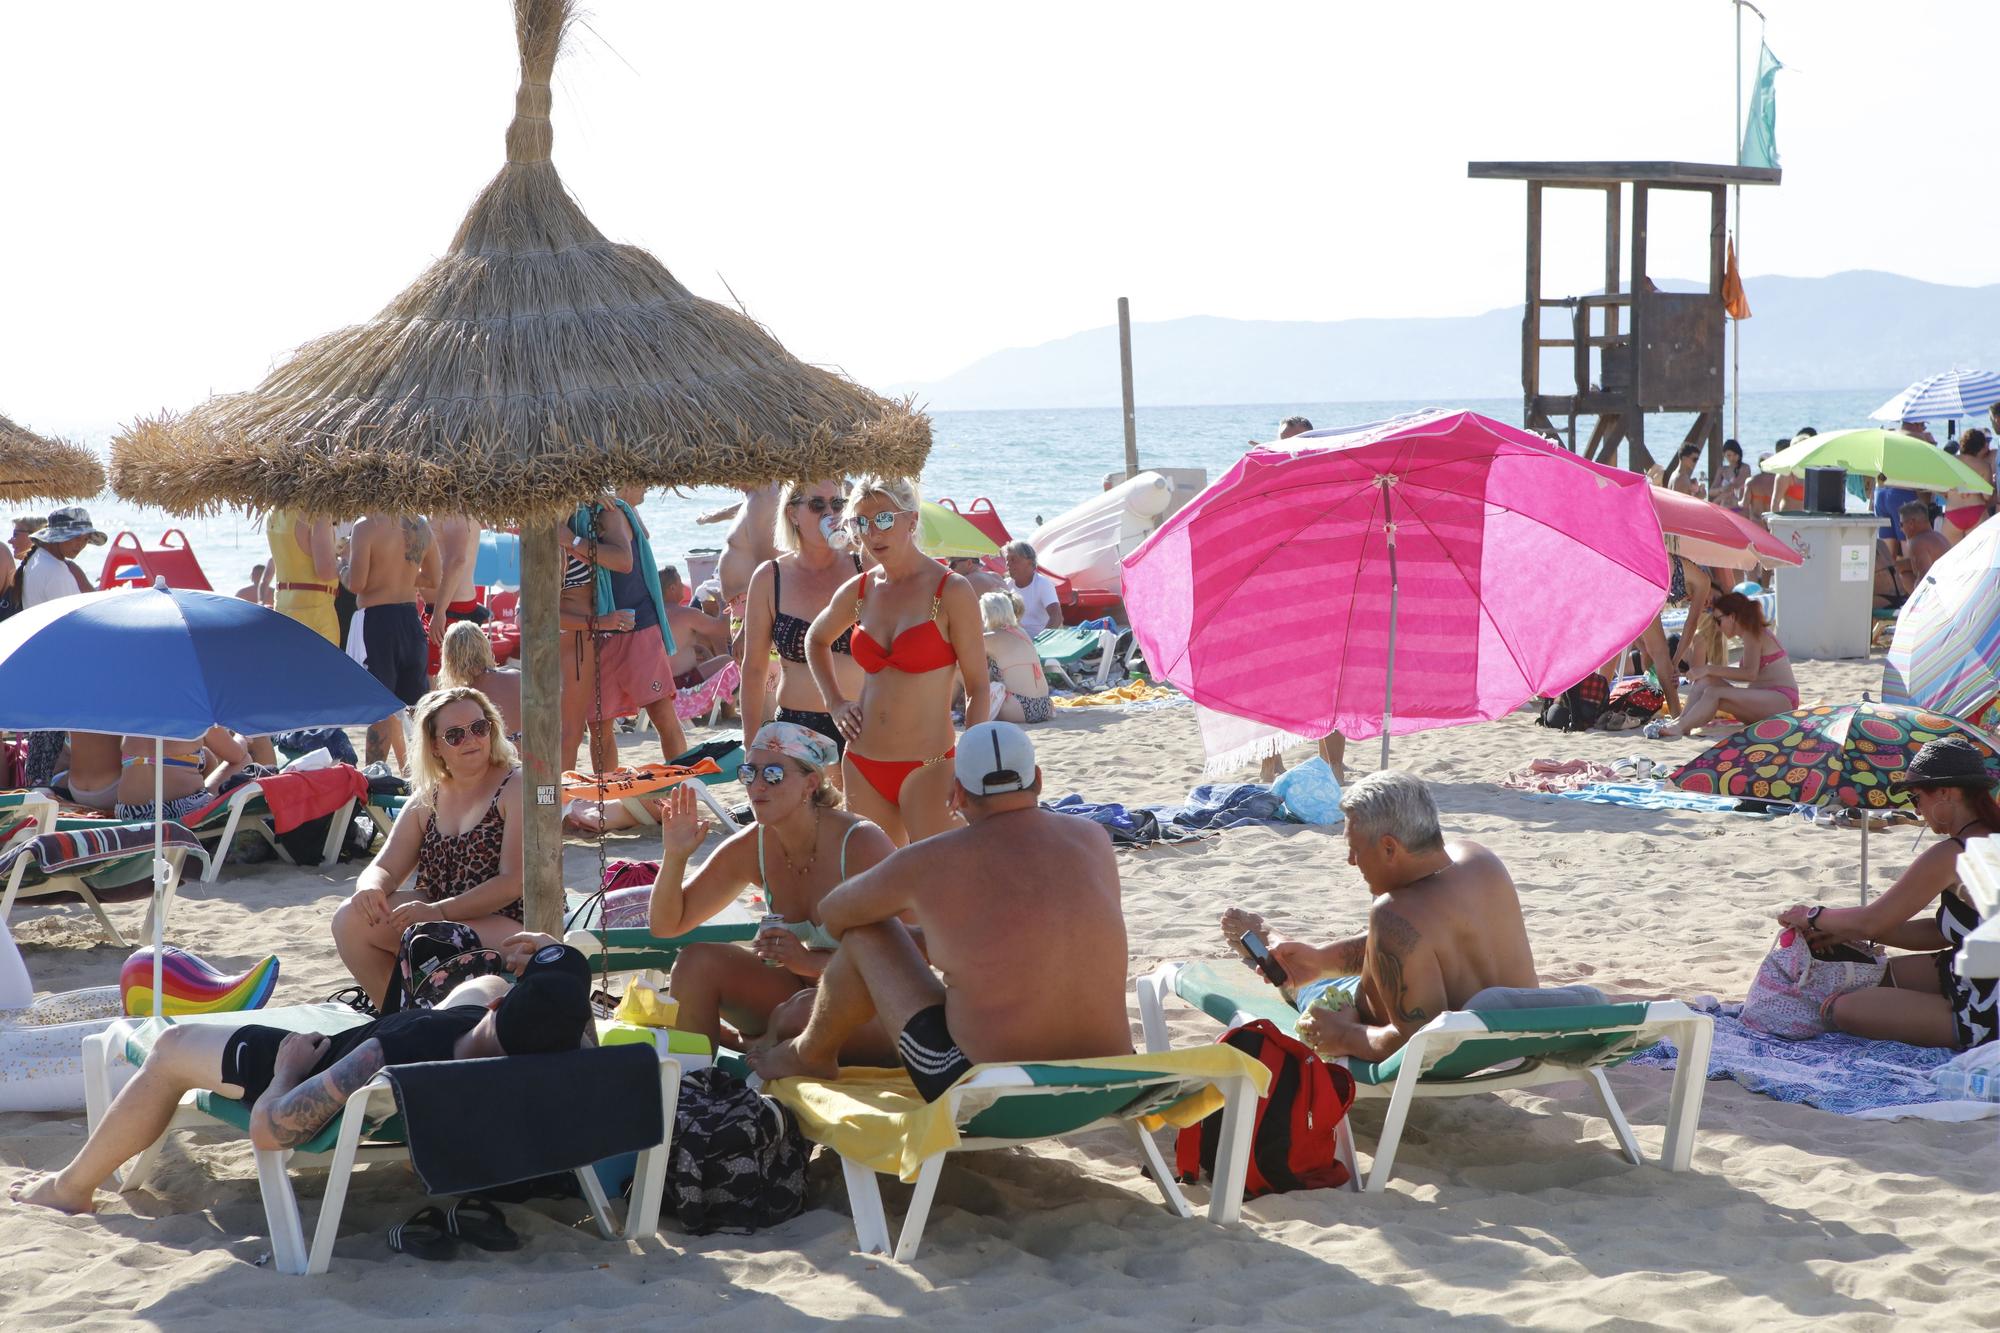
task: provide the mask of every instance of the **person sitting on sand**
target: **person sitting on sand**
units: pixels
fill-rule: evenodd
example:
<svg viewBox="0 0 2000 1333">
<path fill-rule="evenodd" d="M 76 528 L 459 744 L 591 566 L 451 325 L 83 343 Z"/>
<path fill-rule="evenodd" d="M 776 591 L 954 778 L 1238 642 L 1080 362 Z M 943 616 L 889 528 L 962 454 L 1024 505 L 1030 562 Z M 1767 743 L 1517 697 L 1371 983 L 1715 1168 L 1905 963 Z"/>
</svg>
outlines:
<svg viewBox="0 0 2000 1333">
<path fill-rule="evenodd" d="M 1703 663 L 1690 668 L 1686 708 L 1673 723 L 1649 723 L 1643 733 L 1650 738 L 1677 739 L 1708 723 L 1724 710 L 1736 723 L 1752 723 L 1798 707 L 1800 694 L 1789 656 L 1765 620 L 1760 602 L 1746 595 L 1730 591 L 1716 598 L 1711 610 L 1725 639 L 1741 639 L 1743 649 L 1738 665 Z"/>
<path fill-rule="evenodd" d="M 1380 1061 L 1397 1052 L 1416 1031 L 1446 1010 L 1465 1008 L 1475 994 L 1492 987 L 1537 988 L 1538 978 L 1514 883 L 1500 859 L 1479 843 L 1444 840 L 1434 799 L 1421 779 L 1403 771 L 1386 770 L 1361 777 L 1341 795 L 1350 856 L 1372 898 L 1366 931 L 1319 947 L 1272 935 L 1254 912 L 1233 907 L 1220 918 L 1225 937 L 1235 946 L 1249 930 L 1261 933 L 1298 993 L 1299 1035 L 1323 1055 Z"/>
<path fill-rule="evenodd" d="M 251 1104 L 249 1138 L 259 1151 L 288 1150 L 308 1142 L 344 1109 L 347 1099 L 385 1066 L 575 1050 L 590 1040 L 590 966 L 581 954 L 549 936 L 521 933 L 504 942 L 503 952 L 520 979 L 512 985 L 498 975 L 475 978 L 454 989 L 437 1009 L 407 1009 L 329 1036 L 260 1025 L 186 1024 L 162 1032 L 137 1072 L 117 1094 L 74 1158 L 58 1172 L 26 1176 L 9 1185 L 15 1201 L 77 1214 L 93 1212 L 95 1191 L 120 1165 L 158 1141 L 187 1091 L 204 1089 Z"/>
<path fill-rule="evenodd" d="M 1018 624 L 1019 594 L 1003 591 L 984 594 L 979 600 L 991 688 L 990 715 L 996 719 L 1029 724 L 1048 721 L 1053 712 L 1049 687 L 1034 641 Z"/>
<path fill-rule="evenodd" d="M 838 884 L 879 864 L 895 847 L 878 827 L 840 809 L 840 795 L 827 779 L 840 762 L 834 743 L 810 728 L 777 721 L 759 728 L 740 771 L 753 815 L 752 826 L 735 831 L 689 876 L 687 863 L 708 832 L 690 784 L 679 784 L 655 805 L 661 829 L 662 861 L 653 886 L 607 894 L 605 921 L 612 925 L 644 903 L 644 923 L 655 937 L 672 938 L 703 923 L 736 899 L 745 886 L 755 885 L 784 924 L 764 930 L 750 947 L 710 942 L 689 944 L 676 958 L 669 987 L 680 1008 L 675 1027 L 737 1046 L 764 1033 L 773 1009 L 815 983 L 831 958 L 834 942 L 818 925 L 819 904 Z M 724 1035 L 725 1019 L 736 1031 Z"/>
<path fill-rule="evenodd" d="M 332 932 L 340 958 L 375 1006 L 382 1004 L 406 929 L 421 922 L 443 920 L 469 923 L 490 948 L 519 931 L 522 920 L 522 799 L 517 756 L 504 734 L 504 723 L 492 702 L 476 690 L 455 687 L 426 694 L 417 705 L 414 724 L 415 758 L 411 800 L 393 824 L 386 845 L 360 877 L 353 895 L 333 913 Z M 401 888 L 414 870 L 414 889 Z"/>
<path fill-rule="evenodd" d="M 1107 832 L 1092 822 L 1038 808 L 1042 778 L 1027 733 L 1010 722 L 986 722 L 966 729 L 953 762 L 952 802 L 967 824 L 912 844 L 829 893 L 819 905 L 822 924 L 840 944 L 823 974 L 803 1031 L 748 1058 L 766 1080 L 795 1075 L 836 1077 L 840 1053 L 848 1038 L 874 1021 L 896 1036 L 897 1053 L 922 1097 L 934 1102 L 976 1063 L 1118 1056 L 1132 1051 L 1126 1004 L 1127 945 L 1117 864 Z M 907 912 L 922 932 L 923 952 L 901 918 Z"/>
<path fill-rule="evenodd" d="M 1924 1046 L 1964 1049 L 1994 1041 L 2000 1034 L 2000 982 L 1963 975 L 1957 953 L 1982 920 L 1960 877 L 1958 861 L 1969 839 L 1989 837 L 2000 831 L 2000 807 L 1990 794 L 1994 779 L 1975 746 L 1956 734 L 1925 744 L 1893 788 L 1905 792 L 1930 830 L 1944 837 L 1922 852 L 1891 888 L 1864 906 L 1844 908 L 1795 905 L 1779 916 L 1782 925 L 1803 930 L 1812 949 L 1863 940 L 1910 952 L 1891 958 L 1880 985 L 1836 996 L 1824 1012 L 1835 1028 L 1858 1036 Z M 1934 914 L 1921 915 L 1934 899 L 1939 903 Z"/>
<path fill-rule="evenodd" d="M 483 694 L 501 715 L 505 737 L 511 742 L 518 743 L 521 726 L 521 673 L 519 669 L 498 667 L 489 641 L 476 623 L 461 621 L 452 624 L 445 633 L 440 656 L 440 668 L 434 685 L 438 689 L 471 689 Z"/>
<path fill-rule="evenodd" d="M 1899 512 L 1904 534 L 1904 554 L 1898 562 L 1898 571 L 1906 597 L 1921 583 L 1933 564 L 1949 550 L 1949 544 L 1944 535 L 1935 529 L 1929 506 L 1920 501 L 1912 501 L 1901 506 Z"/>
</svg>

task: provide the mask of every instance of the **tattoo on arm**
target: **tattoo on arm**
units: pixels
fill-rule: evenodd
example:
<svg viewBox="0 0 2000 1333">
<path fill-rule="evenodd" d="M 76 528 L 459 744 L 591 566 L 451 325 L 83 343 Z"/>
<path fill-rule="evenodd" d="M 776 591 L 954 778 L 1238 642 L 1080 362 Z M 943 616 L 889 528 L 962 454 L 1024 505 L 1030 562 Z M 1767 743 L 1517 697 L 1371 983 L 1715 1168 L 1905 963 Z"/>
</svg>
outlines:
<svg viewBox="0 0 2000 1333">
<path fill-rule="evenodd" d="M 1366 958 L 1367 937 L 1363 935 L 1340 940 L 1326 947 L 1325 956 L 1328 974 L 1344 976 L 1357 975 L 1363 971 Z"/>
<path fill-rule="evenodd" d="M 370 1081 L 384 1065 L 384 1052 L 378 1041 L 369 1040 L 323 1073 L 310 1078 L 277 1099 L 267 1116 L 274 1135 L 283 1147 L 292 1148 L 308 1141 L 341 1112 L 349 1096 Z"/>
<path fill-rule="evenodd" d="M 1399 1022 L 1416 1023 L 1427 1021 L 1431 1016 L 1423 1007 L 1408 1003 L 1404 970 L 1404 958 L 1421 943 L 1421 935 L 1409 921 L 1392 910 L 1378 907 L 1371 929 L 1381 993 L 1391 1009 L 1391 1016 Z"/>
</svg>

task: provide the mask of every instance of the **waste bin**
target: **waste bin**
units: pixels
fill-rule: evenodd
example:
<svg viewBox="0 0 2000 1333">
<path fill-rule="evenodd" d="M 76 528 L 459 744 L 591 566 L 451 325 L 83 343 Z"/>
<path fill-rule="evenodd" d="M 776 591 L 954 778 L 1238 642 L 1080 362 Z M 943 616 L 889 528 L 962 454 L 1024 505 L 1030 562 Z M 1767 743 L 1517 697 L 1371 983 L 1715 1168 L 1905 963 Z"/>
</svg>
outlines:
<svg viewBox="0 0 2000 1333">
<path fill-rule="evenodd" d="M 1796 513 L 1768 513 L 1765 518 L 1772 534 L 1801 552 L 1803 563 L 1797 567 L 1781 566 L 1775 570 L 1774 585 L 1782 642 L 1794 658 L 1865 658 L 1870 652 L 1876 543 L 1880 520 L 1872 515 L 1831 515 Z"/>
</svg>

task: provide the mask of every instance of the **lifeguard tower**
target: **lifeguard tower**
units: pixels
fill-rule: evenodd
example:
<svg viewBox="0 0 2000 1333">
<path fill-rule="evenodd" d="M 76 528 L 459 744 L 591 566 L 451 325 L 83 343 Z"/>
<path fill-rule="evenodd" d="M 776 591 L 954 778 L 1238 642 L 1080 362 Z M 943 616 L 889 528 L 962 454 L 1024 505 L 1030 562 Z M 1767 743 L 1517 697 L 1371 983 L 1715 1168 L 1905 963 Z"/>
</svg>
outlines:
<svg viewBox="0 0 2000 1333">
<path fill-rule="evenodd" d="M 1525 306 L 1522 327 L 1523 425 L 1558 435 L 1577 451 L 1578 418 L 1595 418 L 1580 452 L 1593 461 L 1616 463 L 1620 442 L 1630 442 L 1626 465 L 1641 472 L 1655 461 L 1646 443 L 1645 415 L 1657 412 L 1697 414 L 1684 442 L 1705 444 L 1710 471 L 1720 463 L 1725 385 L 1724 283 L 1728 186 L 1779 184 L 1780 169 L 1660 161 L 1639 162 L 1469 162 L 1468 175 L 1475 179 L 1527 182 Z M 1543 194 L 1550 189 L 1598 191 L 1605 199 L 1603 290 L 1596 294 L 1550 298 L 1542 292 Z M 1650 195 L 1661 190 L 1708 194 L 1708 290 L 1693 293 L 1661 291 L 1647 273 Z M 1568 393 L 1543 393 L 1543 350 L 1568 347 L 1573 352 L 1573 388 Z M 1543 312 L 1554 308 L 1572 312 L 1567 336 L 1546 336 Z M 1623 223 L 1627 190 L 1630 196 L 1629 239 Z M 1629 283 L 1621 270 L 1629 243 Z"/>
</svg>

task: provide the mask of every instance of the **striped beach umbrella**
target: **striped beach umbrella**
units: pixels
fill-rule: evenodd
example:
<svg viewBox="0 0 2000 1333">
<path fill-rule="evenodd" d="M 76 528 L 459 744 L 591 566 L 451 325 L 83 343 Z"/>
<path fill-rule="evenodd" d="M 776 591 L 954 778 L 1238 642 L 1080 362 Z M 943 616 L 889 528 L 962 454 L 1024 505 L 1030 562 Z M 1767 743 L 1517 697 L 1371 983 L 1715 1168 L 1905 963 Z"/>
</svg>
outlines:
<svg viewBox="0 0 2000 1333">
<path fill-rule="evenodd" d="M 2000 522 L 1981 524 L 1933 564 L 1901 610 L 1885 667 L 1883 694 L 1886 700 L 1913 704 L 1965 718 L 1976 718 L 2000 693 Z"/>
<path fill-rule="evenodd" d="M 1914 383 L 1870 414 L 1870 419 L 1889 422 L 1967 419 L 1986 412 L 1992 403 L 2000 400 L 2000 374 L 1977 369 L 1954 369 L 1925 377 Z"/>
</svg>

